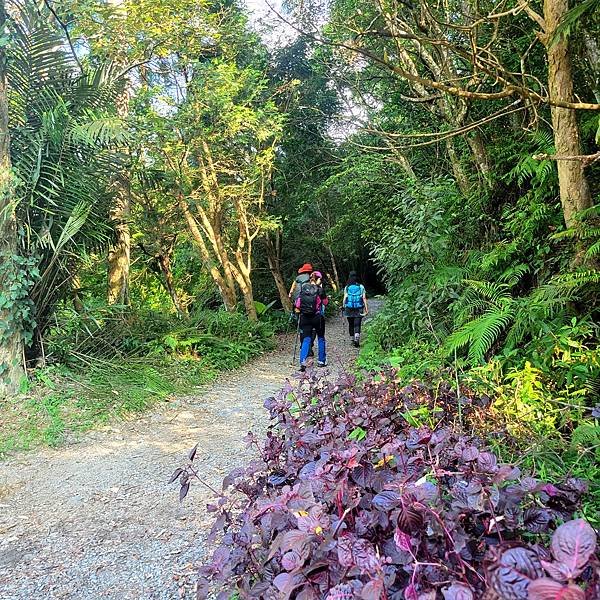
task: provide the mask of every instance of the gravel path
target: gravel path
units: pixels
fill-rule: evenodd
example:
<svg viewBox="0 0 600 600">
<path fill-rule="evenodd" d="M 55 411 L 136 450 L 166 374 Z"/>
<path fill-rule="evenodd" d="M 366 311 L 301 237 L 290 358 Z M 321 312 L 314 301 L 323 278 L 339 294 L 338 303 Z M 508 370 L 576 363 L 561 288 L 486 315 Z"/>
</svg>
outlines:
<svg viewBox="0 0 600 600">
<path fill-rule="evenodd" d="M 250 430 L 261 432 L 267 424 L 267 415 L 262 406 L 264 398 L 278 390 L 295 369 L 290 365 L 294 334 L 280 338 L 278 350 L 260 357 L 234 373 L 225 373 L 211 385 L 200 389 L 193 397 L 178 398 L 135 420 L 124 422 L 87 434 L 80 442 L 66 447 L 16 456 L 0 464 L 0 600 L 93 599 L 174 599 L 188 596 L 189 574 L 208 551 L 204 542 L 212 523 L 204 508 L 211 494 L 196 484 L 182 505 L 178 502 L 177 487 L 165 484 L 174 469 L 185 462 L 187 451 L 198 442 L 198 456 L 206 481 L 218 489 L 224 475 L 250 457 L 241 438 Z M 327 323 L 330 368 L 323 370 L 332 375 L 356 353 L 349 344 L 341 317 Z"/>
</svg>

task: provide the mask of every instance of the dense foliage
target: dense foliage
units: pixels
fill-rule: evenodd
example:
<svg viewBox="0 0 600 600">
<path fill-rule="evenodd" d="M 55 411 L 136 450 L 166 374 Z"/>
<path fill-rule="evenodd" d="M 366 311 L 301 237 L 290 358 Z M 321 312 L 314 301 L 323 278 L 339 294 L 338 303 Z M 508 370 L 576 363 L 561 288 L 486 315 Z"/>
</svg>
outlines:
<svg viewBox="0 0 600 600">
<path fill-rule="evenodd" d="M 550 484 L 501 461 L 476 433 L 483 420 L 488 420 L 489 397 L 469 393 L 458 398 L 447 384 L 434 390 L 418 382 L 404 388 L 392 371 L 359 379 L 347 373 L 334 383 L 310 374 L 265 402 L 273 421 L 264 444 L 249 433 L 247 442 L 260 448 L 260 459 L 231 473 L 224 481 L 224 492 L 208 509 L 218 515 L 212 532 L 223 536 L 210 564 L 202 568 L 204 597 L 212 583 L 222 599 L 237 591 L 240 598 L 348 599 L 471 600 L 478 598 L 518 599 L 596 598 L 600 587 L 600 566 L 596 552 L 596 534 L 585 520 L 569 521 L 579 509 L 586 483 L 573 477 Z M 182 498 L 201 471 L 192 453 L 190 466 L 175 471 L 172 481 L 179 477 Z M 510 441 L 509 433 L 498 423 L 495 435 Z M 551 555 L 540 543 L 552 531 Z"/>
<path fill-rule="evenodd" d="M 220 544 L 205 580 L 251 598 L 457 600 L 512 598 L 589 600 L 600 597 L 595 527 L 600 523 L 600 151 L 600 13 L 597 0 L 569 1 L 289 0 L 270 11 L 282 31 L 264 30 L 249 8 L 233 0 L 0 0 L 0 453 L 61 441 L 69 431 L 80 431 L 194 387 L 272 347 L 274 334 L 289 327 L 289 285 L 303 261 L 318 266 L 335 301 L 350 270 L 356 270 L 370 293 L 386 292 L 384 307 L 371 323 L 358 360 L 371 374 L 349 375 L 334 384 L 308 376 L 266 403 L 275 422 L 264 445 L 250 435 L 262 458 L 233 474 L 214 507 Z M 183 499 L 199 469 L 192 464 L 176 473 Z"/>
</svg>

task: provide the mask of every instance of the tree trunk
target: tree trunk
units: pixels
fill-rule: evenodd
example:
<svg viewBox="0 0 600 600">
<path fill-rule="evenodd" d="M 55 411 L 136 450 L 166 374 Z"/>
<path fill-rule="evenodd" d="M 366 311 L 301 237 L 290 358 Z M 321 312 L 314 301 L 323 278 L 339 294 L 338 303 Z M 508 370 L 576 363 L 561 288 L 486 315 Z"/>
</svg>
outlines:
<svg viewBox="0 0 600 600">
<path fill-rule="evenodd" d="M 467 177 L 456 151 L 453 138 L 446 139 L 446 146 L 448 157 L 449 157 L 453 173 L 458 186 L 463 195 L 468 195 L 470 191 L 470 185 Z"/>
<path fill-rule="evenodd" d="M 250 279 L 240 274 L 240 278 L 237 278 L 238 284 L 243 297 L 246 314 L 251 321 L 257 321 L 258 317 L 255 304 L 254 303 L 252 283 L 251 283 Z"/>
<path fill-rule="evenodd" d="M 183 213 L 190 232 L 194 241 L 200 252 L 201 257 L 219 290 L 221 296 L 227 311 L 234 311 L 237 305 L 237 295 L 235 285 L 231 282 L 229 278 L 220 271 L 210 253 L 199 226 L 190 210 L 186 200 L 183 195 L 179 195 L 178 200 L 179 206 Z M 219 262 L 221 257 L 218 257 Z"/>
<path fill-rule="evenodd" d="M 409 160 L 407 158 L 405 154 L 396 149 L 395 148 L 394 154 L 394 158 L 390 159 L 395 162 L 401 166 L 409 178 L 416 181 L 417 179 L 416 175 Z"/>
<path fill-rule="evenodd" d="M 131 211 L 131 198 L 130 175 L 128 167 L 123 167 L 115 176 L 114 182 L 115 190 L 115 195 L 109 219 L 114 223 L 115 241 L 108 253 L 108 292 L 107 299 L 109 304 L 129 305 L 129 283 L 131 244 L 131 240 L 129 223 Z M 129 92 L 127 88 L 116 98 L 117 113 L 120 118 L 124 119 L 128 116 L 129 100 Z"/>
<path fill-rule="evenodd" d="M 482 137 L 479 131 L 475 131 L 472 135 L 467 135 L 467 141 L 472 152 L 474 161 L 481 178 L 487 188 L 491 187 L 492 182 L 491 173 L 491 166 L 488 152 Z"/>
<path fill-rule="evenodd" d="M 85 307 L 83 303 L 79 294 L 81 290 L 81 284 L 80 279 L 78 274 L 73 276 L 71 283 L 71 290 L 72 300 L 73 306 L 76 312 L 81 315 L 85 312 Z"/>
<path fill-rule="evenodd" d="M 292 304 L 290 299 L 288 296 L 288 291 L 280 267 L 280 244 L 279 242 L 281 234 L 278 230 L 275 234 L 277 240 L 274 244 L 269 234 L 265 238 L 266 254 L 270 271 L 275 282 L 283 309 L 287 312 L 291 312 L 292 308 Z"/>
<path fill-rule="evenodd" d="M 11 165 L 10 150 L 10 135 L 9 131 L 5 46 L 0 47 L 0 291 L 5 292 L 16 279 L 18 267 L 15 260 L 17 253 L 17 224 L 15 210 L 14 184 Z M 17 392 L 21 381 L 25 376 L 23 361 L 24 344 L 23 339 L 22 323 L 18 316 L 18 306 L 10 305 L 0 310 L 0 322 L 8 325 L 7 329 L 0 329 L 0 397 L 11 395 Z M 0 0 L 0 30 L 4 32 L 6 17 L 4 1 Z"/>
<path fill-rule="evenodd" d="M 129 184 L 124 173 L 119 176 L 118 186 L 110 216 L 111 220 L 114 224 L 115 240 L 108 253 L 108 304 L 129 305 L 129 281 L 131 241 L 129 223 L 131 205 Z"/>
<path fill-rule="evenodd" d="M 548 58 L 548 83 L 550 99 L 554 101 L 574 102 L 572 67 L 567 39 L 561 36 L 554 40 L 554 34 L 563 17 L 568 11 L 568 0 L 544 0 L 545 42 Z M 558 160 L 557 164 L 561 203 L 565 222 L 568 228 L 576 224 L 575 215 L 593 204 L 582 161 L 575 160 Z M 556 156 L 577 156 L 582 154 L 579 129 L 575 110 L 553 106 L 551 110 Z"/>
<path fill-rule="evenodd" d="M 584 29 L 582 30 L 585 53 L 590 69 L 590 84 L 594 93 L 597 102 L 600 103 L 600 42 L 588 31 Z"/>
<path fill-rule="evenodd" d="M 325 245 L 329 255 L 333 273 L 335 286 L 336 293 L 341 287 L 340 282 L 339 275 L 336 262 L 335 257 L 331 248 L 329 245 Z"/>
<path fill-rule="evenodd" d="M 184 317 L 187 316 L 187 311 L 184 305 L 182 304 L 177 292 L 174 281 L 171 265 L 171 259 L 169 255 L 161 253 L 157 258 L 158 264 L 163 276 L 165 288 L 169 294 L 180 317 Z"/>
<path fill-rule="evenodd" d="M 251 280 L 251 264 L 250 260 L 251 250 L 251 244 L 248 242 L 247 254 L 239 249 L 235 252 L 235 258 L 236 264 L 228 264 L 228 268 L 233 274 L 240 290 L 242 294 L 246 313 L 249 319 L 256 322 L 258 318 L 253 296 L 253 288 Z"/>
</svg>

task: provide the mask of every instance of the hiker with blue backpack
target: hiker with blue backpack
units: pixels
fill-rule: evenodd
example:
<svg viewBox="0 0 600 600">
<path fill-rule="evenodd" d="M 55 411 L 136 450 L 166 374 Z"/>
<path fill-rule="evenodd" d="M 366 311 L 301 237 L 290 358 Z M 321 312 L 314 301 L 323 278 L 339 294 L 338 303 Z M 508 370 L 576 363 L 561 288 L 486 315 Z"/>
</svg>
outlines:
<svg viewBox="0 0 600 600">
<path fill-rule="evenodd" d="M 368 306 L 365 287 L 359 282 L 356 271 L 351 271 L 344 291 L 343 302 L 343 315 L 347 318 L 349 327 L 349 333 L 351 341 L 356 348 L 360 346 L 361 325 L 363 317 L 368 314 Z"/>
<path fill-rule="evenodd" d="M 300 353 L 300 371 L 306 371 L 306 363 L 312 344 L 312 333 L 314 329 L 318 340 L 318 356 L 317 367 L 323 367 L 327 366 L 326 353 L 325 330 L 325 321 L 324 310 L 329 301 L 322 284 L 322 275 L 318 270 L 311 273 L 309 281 L 301 285 L 300 292 L 295 303 L 295 310 L 299 317 L 299 326 L 302 341 Z"/>
</svg>

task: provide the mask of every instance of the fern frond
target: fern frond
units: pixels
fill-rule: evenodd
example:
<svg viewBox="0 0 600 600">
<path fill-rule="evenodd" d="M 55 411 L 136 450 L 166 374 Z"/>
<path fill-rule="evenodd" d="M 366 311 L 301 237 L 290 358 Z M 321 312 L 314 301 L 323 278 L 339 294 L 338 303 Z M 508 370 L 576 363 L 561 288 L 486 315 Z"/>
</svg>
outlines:
<svg viewBox="0 0 600 600">
<path fill-rule="evenodd" d="M 473 364 L 478 364 L 483 362 L 486 354 L 498 340 L 514 319 L 514 307 L 510 303 L 500 307 L 493 308 L 477 318 L 467 323 L 450 335 L 445 342 L 445 348 L 448 353 L 461 349 L 469 345 L 468 354 L 469 361 Z"/>
<path fill-rule="evenodd" d="M 510 267 L 503 272 L 498 279 L 500 282 L 505 283 L 509 286 L 512 287 L 516 286 L 519 283 L 523 276 L 531 271 L 530 265 L 524 263 L 520 263 Z"/>
<path fill-rule="evenodd" d="M 504 283 L 495 283 L 487 281 L 465 280 L 466 284 L 476 291 L 482 296 L 494 304 L 499 305 L 503 300 L 507 300 L 511 298 L 508 285 Z"/>
<path fill-rule="evenodd" d="M 580 448 L 585 449 L 600 445 L 600 426 L 590 423 L 583 423 L 574 430 L 571 437 L 571 446 L 574 448 Z"/>
<path fill-rule="evenodd" d="M 105 147 L 118 146 L 122 146 L 126 144 L 128 140 L 128 135 L 122 120 L 118 117 L 113 116 L 97 117 L 90 110 L 88 113 L 90 120 L 85 122 L 77 123 L 70 129 L 69 134 L 68 141 L 76 146 L 80 145 L 89 146 L 96 148 L 99 146 Z"/>
</svg>

